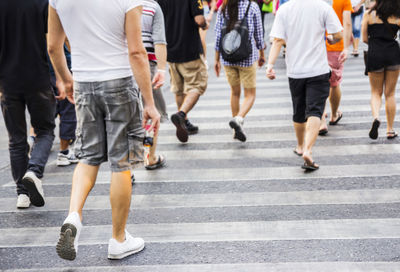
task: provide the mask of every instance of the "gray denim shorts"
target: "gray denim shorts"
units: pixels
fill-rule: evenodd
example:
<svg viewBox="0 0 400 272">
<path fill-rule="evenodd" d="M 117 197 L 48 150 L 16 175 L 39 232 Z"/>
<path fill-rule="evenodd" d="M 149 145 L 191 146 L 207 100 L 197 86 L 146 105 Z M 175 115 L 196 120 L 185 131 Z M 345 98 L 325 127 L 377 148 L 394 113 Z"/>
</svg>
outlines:
<svg viewBox="0 0 400 272">
<path fill-rule="evenodd" d="M 109 161 L 112 172 L 120 172 L 130 170 L 143 162 L 143 144 L 144 130 L 142 127 L 142 106 L 140 94 L 131 77 L 118 79 L 100 82 L 75 82 L 74 87 L 74 92 L 76 107 L 77 125 L 76 134 L 75 153 L 82 163 L 95 166 L 100 165 L 102 162 Z"/>
</svg>

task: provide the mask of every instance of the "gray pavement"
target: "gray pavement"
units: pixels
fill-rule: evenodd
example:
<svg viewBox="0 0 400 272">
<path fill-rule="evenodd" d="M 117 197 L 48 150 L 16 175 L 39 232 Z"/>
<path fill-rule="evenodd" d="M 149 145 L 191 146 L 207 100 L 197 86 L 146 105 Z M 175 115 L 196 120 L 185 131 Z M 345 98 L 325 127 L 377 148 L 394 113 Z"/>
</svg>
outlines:
<svg viewBox="0 0 400 272">
<path fill-rule="evenodd" d="M 167 166 L 161 170 L 150 172 L 140 169 L 136 171 L 132 209 L 127 228 L 134 235 L 143 237 L 147 243 L 144 251 L 121 261 L 107 261 L 107 243 L 111 233 L 111 216 L 108 192 L 110 175 L 107 165 L 103 165 L 96 184 L 86 204 L 78 258 L 72 262 L 64 261 L 57 256 L 55 249 L 60 227 L 67 213 L 73 167 L 56 168 L 57 142 L 54 147 L 43 181 L 47 204 L 43 207 L 17 211 L 15 189 L 10 173 L 7 146 L 7 135 L 1 119 L 0 155 L 0 271 L 79 271 L 200 272 L 317 271 L 337 272 L 354 271 L 400 271 L 400 139 L 386 140 L 384 114 L 382 110 L 381 137 L 374 142 L 367 137 L 372 120 L 369 103 L 370 92 L 368 78 L 363 75 L 362 58 L 350 58 L 346 65 L 343 85 L 342 120 L 337 126 L 329 128 L 328 136 L 319 138 L 314 153 L 316 161 L 321 164 L 321 169 L 308 175 L 299 168 L 303 161 L 291 152 L 296 144 L 291 121 L 291 103 L 284 66 L 284 58 L 278 60 L 278 78 L 274 81 L 266 80 L 263 69 L 258 71 L 256 103 L 245 122 L 245 129 L 248 134 L 248 143 L 234 142 L 228 123 L 230 117 L 229 88 L 224 75 L 217 79 L 210 68 L 209 88 L 189 117 L 200 129 L 199 135 L 191 136 L 187 144 L 180 144 L 176 138 L 173 125 L 166 123 L 162 125 L 159 142 L 159 151 L 167 157 Z M 169 113 L 174 113 L 175 107 L 172 96 L 166 87 L 164 93 L 167 100 Z M 213 65 L 212 31 L 209 31 L 209 65 Z"/>
</svg>

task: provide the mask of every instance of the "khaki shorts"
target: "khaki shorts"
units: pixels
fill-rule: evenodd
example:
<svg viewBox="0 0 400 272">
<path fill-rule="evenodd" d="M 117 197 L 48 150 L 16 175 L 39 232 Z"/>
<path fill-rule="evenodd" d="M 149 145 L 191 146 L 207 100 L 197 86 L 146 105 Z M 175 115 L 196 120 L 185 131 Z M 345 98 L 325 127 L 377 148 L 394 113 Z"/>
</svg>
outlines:
<svg viewBox="0 0 400 272">
<path fill-rule="evenodd" d="M 196 92 L 202 95 L 206 92 L 208 77 L 208 73 L 206 65 L 202 57 L 198 59 L 193 61 L 181 63 L 169 63 L 169 67 L 171 82 L 171 90 L 174 94 L 179 95 L 187 94 L 190 92 Z"/>
<path fill-rule="evenodd" d="M 224 66 L 225 71 L 228 82 L 231 86 L 237 86 L 242 84 L 244 88 L 248 89 L 255 88 L 256 88 L 256 70 L 257 64 L 256 62 L 251 66 L 247 67 L 233 66 Z"/>
</svg>

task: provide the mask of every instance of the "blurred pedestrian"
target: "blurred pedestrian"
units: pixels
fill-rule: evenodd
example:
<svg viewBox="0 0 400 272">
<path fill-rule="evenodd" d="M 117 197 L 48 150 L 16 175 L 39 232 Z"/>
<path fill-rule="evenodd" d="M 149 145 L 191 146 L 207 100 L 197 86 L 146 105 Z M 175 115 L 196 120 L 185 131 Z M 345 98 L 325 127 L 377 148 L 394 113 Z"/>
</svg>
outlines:
<svg viewBox="0 0 400 272">
<path fill-rule="evenodd" d="M 337 125 L 342 118 L 343 114 L 339 109 L 341 98 L 341 84 L 343 76 L 344 63 L 347 59 L 348 55 L 348 48 L 350 45 L 352 34 L 351 12 L 352 8 L 350 0 L 333 0 L 333 4 L 332 6 L 340 21 L 344 28 L 343 35 L 344 36 L 343 40 L 333 45 L 326 42 L 328 58 L 328 62 L 331 69 L 329 102 L 330 102 L 331 113 L 329 125 Z M 325 111 L 322 117 L 319 135 L 326 135 L 328 131 Z"/>
<path fill-rule="evenodd" d="M 400 26 L 400 2 L 397 0 L 377 0 L 374 6 L 365 15 L 362 24 L 362 29 L 363 41 L 368 44 L 367 66 L 366 67 L 370 81 L 371 89 L 371 107 L 374 120 L 368 136 L 372 139 L 378 139 L 378 129 L 380 125 L 379 115 L 382 101 L 382 95 L 385 94 L 385 104 L 387 124 L 386 135 L 388 139 L 394 139 L 399 135 L 393 128 L 396 111 L 396 107 L 395 92 L 400 70 L 400 49 L 399 44 L 396 40 Z"/>
<path fill-rule="evenodd" d="M 268 78 L 275 79 L 275 72 L 273 68 L 282 46 L 286 43 L 287 49 L 286 65 L 293 105 L 293 118 L 297 141 L 297 146 L 294 151 L 298 155 L 303 157 L 304 161 L 302 168 L 306 170 L 317 170 L 320 166 L 315 163 L 312 157 L 312 148 L 316 141 L 326 100 L 329 95 L 329 85 L 330 71 L 325 43 L 325 31 L 329 34 L 326 38 L 331 45 L 341 41 L 343 27 L 331 6 L 321 0 L 292 0 L 279 8 L 270 36 L 275 37 L 270 53 L 266 72 Z"/>
<path fill-rule="evenodd" d="M 118 0 L 114 1 L 102 0 L 75 1 L 71 0 L 50 0 L 49 19 L 49 53 L 59 81 L 59 89 L 66 91 L 67 97 L 72 103 L 76 102 L 77 125 L 76 154 L 80 160 L 73 175 L 69 213 L 62 226 L 56 250 L 60 257 L 67 260 L 75 260 L 77 252 L 80 234 L 82 227 L 82 210 L 89 193 L 94 186 L 101 162 L 109 161 L 111 172 L 110 198 L 112 214 L 112 236 L 108 245 L 108 259 L 121 259 L 144 249 L 144 241 L 140 238 L 133 238 L 125 228 L 130 208 L 132 190 L 130 169 L 143 161 L 143 148 L 144 124 L 151 119 L 153 123 L 149 129 L 158 129 L 160 116 L 155 107 L 152 94 L 148 57 L 142 42 L 140 25 L 142 14 L 141 1 L 136 0 L 130 1 Z M 72 65 L 73 77 L 68 68 L 63 50 L 63 44 L 67 34 L 72 50 Z M 132 71 L 139 86 L 145 103 L 143 113 L 138 89 L 132 78 Z M 91 45 L 96 45 L 95 50 Z"/>
<path fill-rule="evenodd" d="M 50 153 L 54 138 L 55 120 L 54 122 L 56 100 L 51 86 L 48 61 L 46 55 L 46 41 L 48 6 L 48 0 L 1 0 L 0 5 L 0 89 L 2 111 L 9 137 L 9 149 L 12 175 L 17 187 L 17 208 L 28 208 L 31 203 L 35 206 L 41 206 L 45 204 L 41 179 Z M 31 124 L 36 135 L 35 143 L 29 159 L 28 155 L 29 149 L 25 109 L 27 108 L 30 115 Z M 64 99 L 65 95 L 61 90 L 57 98 Z"/>
<path fill-rule="evenodd" d="M 353 11 L 351 15 L 352 24 L 353 42 L 353 49 L 352 54 L 355 58 L 359 56 L 359 52 L 358 50 L 359 46 L 359 42 L 361 35 L 361 24 L 364 13 L 364 6 L 365 0 L 351 0 L 352 8 L 353 6 Z"/>
<path fill-rule="evenodd" d="M 153 88 L 153 95 L 156 108 L 161 115 L 161 122 L 168 120 L 168 116 L 165 102 L 162 91 L 162 87 L 165 83 L 165 79 L 167 51 L 167 45 L 166 41 L 164 19 L 162 11 L 158 3 L 153 0 L 142 0 L 143 7 L 142 22 L 142 39 L 148 55 Z M 145 154 L 145 168 L 148 170 L 154 170 L 163 167 L 166 161 L 165 157 L 162 155 L 156 155 L 157 142 L 158 138 L 159 130 L 154 130 L 153 143 L 149 150 L 149 154 Z"/>
<path fill-rule="evenodd" d="M 233 31 L 238 21 L 246 20 L 249 33 L 249 41 L 251 45 L 251 53 L 241 61 L 233 61 L 225 60 L 222 55 L 222 60 L 228 82 L 231 88 L 231 109 L 233 119 L 229 122 L 229 126 L 234 130 L 234 139 L 245 142 L 247 138 L 243 129 L 244 119 L 253 106 L 256 96 L 256 73 L 257 63 L 260 68 L 265 62 L 264 52 L 265 46 L 263 38 L 263 33 L 260 9 L 257 4 L 248 0 L 230 0 L 222 6 L 221 10 L 218 12 L 215 33 L 216 40 L 215 45 L 215 72 L 218 77 L 221 69 L 220 57 L 221 58 L 220 46 L 222 42 L 222 27 L 227 26 L 226 32 Z M 244 101 L 240 106 L 241 84 L 244 88 Z"/>
<path fill-rule="evenodd" d="M 189 0 L 185 1 L 177 0 L 158 0 L 164 14 L 166 28 L 167 46 L 167 60 L 169 64 L 169 68 L 171 81 L 171 91 L 175 94 L 175 98 L 178 110 L 175 114 L 171 115 L 171 121 L 176 127 L 176 135 L 179 141 L 184 142 L 188 142 L 188 136 L 194 134 L 198 133 L 199 128 L 191 123 L 187 117 L 198 101 L 201 95 L 205 93 L 207 86 L 208 75 L 207 68 L 204 57 L 204 53 L 200 38 L 199 29 L 208 30 L 209 24 L 204 15 L 203 6 L 201 0 Z"/>
</svg>

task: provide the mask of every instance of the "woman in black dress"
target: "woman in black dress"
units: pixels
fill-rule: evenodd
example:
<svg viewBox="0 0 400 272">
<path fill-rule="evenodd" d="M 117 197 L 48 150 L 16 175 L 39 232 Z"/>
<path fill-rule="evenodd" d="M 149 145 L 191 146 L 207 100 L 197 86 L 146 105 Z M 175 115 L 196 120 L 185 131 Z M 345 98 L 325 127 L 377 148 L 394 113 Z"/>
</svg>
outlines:
<svg viewBox="0 0 400 272">
<path fill-rule="evenodd" d="M 375 4 L 370 11 L 366 13 L 363 19 L 362 27 L 363 41 L 368 44 L 367 69 L 370 81 L 371 89 L 371 103 L 372 113 L 374 120 L 368 136 L 372 139 L 378 139 L 378 129 L 380 125 L 379 116 L 382 101 L 382 94 L 385 93 L 385 104 L 387 123 L 387 138 L 391 139 L 395 138 L 399 135 L 394 131 L 393 127 L 396 111 L 395 91 L 400 69 L 400 47 L 396 40 L 398 32 L 400 28 L 400 0 L 377 0 Z"/>
</svg>

